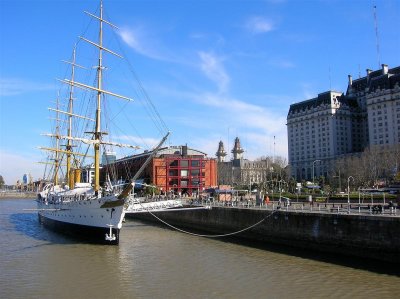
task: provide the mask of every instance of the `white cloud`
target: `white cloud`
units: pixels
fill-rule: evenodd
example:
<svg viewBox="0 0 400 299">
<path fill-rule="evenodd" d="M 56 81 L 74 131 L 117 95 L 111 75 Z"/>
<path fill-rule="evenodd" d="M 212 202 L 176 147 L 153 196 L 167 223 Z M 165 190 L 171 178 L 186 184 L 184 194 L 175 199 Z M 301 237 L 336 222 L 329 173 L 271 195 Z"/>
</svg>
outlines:
<svg viewBox="0 0 400 299">
<path fill-rule="evenodd" d="M 209 136 L 205 137 L 201 137 L 194 139 L 190 146 L 194 148 L 204 152 L 207 153 L 208 157 L 211 158 L 215 158 L 215 152 L 216 154 L 218 148 L 218 144 L 220 140 L 221 139 L 216 136 Z"/>
<path fill-rule="evenodd" d="M 140 53 L 144 51 L 143 50 L 135 34 L 132 29 L 125 28 L 121 28 L 118 32 L 118 33 L 124 42 L 129 45 L 129 46 L 135 50 Z"/>
<path fill-rule="evenodd" d="M 129 135 L 122 135 L 118 136 L 114 136 L 114 138 L 117 140 L 126 141 L 133 145 L 137 145 L 144 149 L 150 149 L 154 147 L 159 143 L 161 139 L 149 138 L 145 138 L 137 136 Z"/>
<path fill-rule="evenodd" d="M 127 27 L 124 27 L 117 31 L 117 32 L 124 42 L 138 53 L 142 55 L 153 59 L 166 61 L 171 60 L 167 56 L 160 51 L 160 45 L 153 39 L 149 38 L 150 34 L 142 27 L 131 28 Z"/>
<path fill-rule="evenodd" d="M 301 83 L 302 93 L 303 91 L 303 96 L 304 100 L 306 100 L 310 99 L 315 98 L 318 94 L 315 90 L 312 84 L 310 83 Z"/>
<path fill-rule="evenodd" d="M 230 80 L 230 78 L 226 72 L 223 65 L 221 61 L 222 59 L 218 57 L 213 54 L 204 52 L 199 52 L 198 54 L 201 60 L 200 67 L 207 77 L 216 83 L 218 87 L 219 92 L 224 92 L 227 90 Z"/>
<path fill-rule="evenodd" d="M 13 96 L 22 94 L 32 92 L 47 90 L 51 90 L 55 88 L 52 84 L 44 84 L 23 79 L 15 78 L 0 78 L 0 96 Z"/>
<path fill-rule="evenodd" d="M 219 108 L 224 108 L 233 111 L 239 112 L 244 111 L 248 111 L 253 113 L 257 113 L 262 112 L 263 108 L 259 106 L 242 101 L 233 98 L 228 96 L 219 95 L 219 94 L 206 93 L 201 95 L 197 97 L 198 100 L 207 105 Z"/>
<path fill-rule="evenodd" d="M 265 18 L 263 17 L 255 16 L 248 19 L 248 20 L 245 25 L 245 28 L 251 32 L 251 33 L 256 34 L 266 33 L 271 31 L 275 29 L 272 21 Z"/>
<path fill-rule="evenodd" d="M 287 157 L 287 148 L 286 115 L 280 115 L 264 107 L 253 104 L 227 96 L 222 96 L 218 94 L 206 93 L 208 94 L 201 94 L 191 95 L 192 99 L 199 103 L 209 106 L 218 111 L 218 118 L 214 120 L 215 124 L 209 126 L 213 128 L 212 130 L 218 132 L 218 128 L 224 130 L 229 126 L 239 128 L 243 135 L 239 134 L 239 138 L 243 139 L 245 135 L 254 137 L 247 138 L 248 152 L 248 157 L 254 158 L 262 155 L 266 155 L 266 138 L 274 135 L 279 137 L 279 146 L 276 146 L 276 154 Z M 212 145 L 206 142 L 202 149 L 206 148 L 207 152 L 212 156 L 218 144 L 217 141 L 212 142 L 216 142 L 213 149 Z M 211 148 L 211 153 L 207 150 Z M 209 122 L 213 122 L 211 118 Z"/>
<path fill-rule="evenodd" d="M 210 157 L 214 157 L 218 145 L 219 139 L 223 141 L 226 147 L 228 131 L 230 129 L 231 144 L 233 135 L 237 134 L 242 141 L 246 140 L 246 145 L 247 157 L 253 158 L 272 153 L 272 149 L 267 149 L 267 144 L 272 144 L 271 138 L 275 135 L 277 140 L 275 149 L 276 154 L 287 158 L 287 138 L 286 119 L 287 111 L 282 111 L 276 107 L 276 103 L 289 103 L 292 97 L 283 95 L 265 94 L 260 94 L 250 95 L 245 99 L 239 99 L 229 95 L 228 93 L 224 94 L 208 92 L 201 92 L 197 89 L 193 92 L 179 92 L 175 90 L 167 89 L 163 89 L 163 96 L 193 101 L 196 106 L 200 105 L 198 109 L 199 113 L 194 116 L 174 116 L 173 121 L 179 128 L 190 128 L 173 136 L 190 142 L 192 146 L 208 153 Z M 194 129 L 203 132 L 191 139 L 192 134 L 186 134 Z M 265 103 L 271 107 L 253 104 L 255 99 L 259 102 Z M 198 121 L 207 114 L 207 121 Z M 244 136 L 255 136 L 250 138 Z M 229 148 L 233 145 L 229 144 Z"/>
<path fill-rule="evenodd" d="M 262 156 L 281 156 L 286 159 L 287 155 L 287 137 L 286 130 L 280 130 L 273 132 L 268 132 L 269 134 L 254 132 L 249 132 L 244 135 L 245 139 L 241 138 L 242 147 L 245 149 L 245 153 L 244 157 L 248 159 L 254 159 L 258 158 Z"/>
</svg>

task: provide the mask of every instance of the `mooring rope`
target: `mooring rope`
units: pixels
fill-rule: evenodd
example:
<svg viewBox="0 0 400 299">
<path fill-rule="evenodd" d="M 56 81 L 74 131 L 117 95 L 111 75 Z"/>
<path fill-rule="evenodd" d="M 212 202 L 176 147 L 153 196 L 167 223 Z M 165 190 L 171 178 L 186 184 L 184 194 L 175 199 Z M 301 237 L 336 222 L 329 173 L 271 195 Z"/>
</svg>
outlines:
<svg viewBox="0 0 400 299">
<path fill-rule="evenodd" d="M 191 235 L 201 237 L 214 238 L 230 236 L 246 231 L 260 224 L 267 219 L 273 215 L 277 210 L 273 211 L 272 212 L 272 213 L 266 216 L 261 220 L 254 224 L 241 230 L 225 234 L 216 234 L 212 235 L 204 234 L 198 234 L 187 231 L 184 230 L 170 224 L 160 218 L 153 213 L 149 210 L 147 210 L 148 213 L 161 222 L 169 227 L 174 229 L 180 232 Z M 143 207 L 140 202 L 139 202 L 142 207 Z"/>
</svg>

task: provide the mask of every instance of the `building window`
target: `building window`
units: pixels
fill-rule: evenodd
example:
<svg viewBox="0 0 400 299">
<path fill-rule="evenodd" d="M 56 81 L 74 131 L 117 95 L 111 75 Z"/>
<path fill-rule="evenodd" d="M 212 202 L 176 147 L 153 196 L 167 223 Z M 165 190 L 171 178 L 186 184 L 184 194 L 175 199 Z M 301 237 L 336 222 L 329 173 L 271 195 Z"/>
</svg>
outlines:
<svg viewBox="0 0 400 299">
<path fill-rule="evenodd" d="M 172 179 L 170 180 L 169 181 L 169 186 L 177 186 L 178 184 L 178 180 L 176 179 Z"/>
<path fill-rule="evenodd" d="M 178 176 L 178 170 L 174 169 L 176 170 L 169 170 L 168 175 L 171 176 Z"/>
<path fill-rule="evenodd" d="M 191 162 L 191 166 L 194 167 L 199 167 L 200 165 L 200 161 L 198 160 L 192 160 Z"/>
<path fill-rule="evenodd" d="M 181 180 L 181 185 L 180 183 L 181 187 L 186 187 L 190 184 L 188 184 L 188 180 Z"/>
<path fill-rule="evenodd" d="M 200 172 L 200 169 L 192 169 L 190 172 L 191 176 L 199 176 Z"/>
</svg>

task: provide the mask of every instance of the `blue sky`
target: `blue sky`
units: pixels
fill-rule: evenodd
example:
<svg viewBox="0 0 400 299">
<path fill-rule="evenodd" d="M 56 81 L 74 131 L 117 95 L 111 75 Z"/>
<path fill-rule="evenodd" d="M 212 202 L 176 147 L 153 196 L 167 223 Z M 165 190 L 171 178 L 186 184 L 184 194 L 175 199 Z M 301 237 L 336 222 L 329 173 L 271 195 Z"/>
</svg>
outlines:
<svg viewBox="0 0 400 299">
<path fill-rule="evenodd" d="M 379 61 L 392 67 L 400 65 L 400 0 L 368 1 L 321 0 L 317 1 L 264 0 L 162 1 L 139 1 L 105 0 L 104 4 L 107 18 L 120 27 L 118 36 L 125 55 L 132 64 L 146 91 L 172 133 L 168 145 L 186 144 L 214 156 L 220 139 L 224 142 L 226 151 L 231 149 L 234 137 L 240 137 L 247 158 L 277 155 L 287 157 L 286 117 L 290 104 L 314 97 L 319 93 L 329 90 L 346 91 L 348 73 L 355 78 L 365 75 L 366 68 L 377 69 Z M 59 86 L 55 78 L 64 78 L 66 67 L 61 60 L 70 58 L 73 45 L 88 26 L 90 19 L 83 11 L 97 12 L 99 1 L 36 1 L 0 0 L 0 173 L 8 184 L 13 184 L 25 173 L 31 173 L 35 180 L 43 174 L 43 166 L 35 162 L 43 160 L 43 153 L 36 148 L 47 142 L 41 133 L 49 132 L 47 108 L 56 97 Z M 149 146 L 161 136 L 139 125 L 138 129 Z M 380 54 L 378 58 L 373 11 L 376 4 Z M 135 140 L 134 132 L 128 132 L 126 139 Z M 111 44 L 119 45 L 115 40 L 110 39 Z"/>
</svg>

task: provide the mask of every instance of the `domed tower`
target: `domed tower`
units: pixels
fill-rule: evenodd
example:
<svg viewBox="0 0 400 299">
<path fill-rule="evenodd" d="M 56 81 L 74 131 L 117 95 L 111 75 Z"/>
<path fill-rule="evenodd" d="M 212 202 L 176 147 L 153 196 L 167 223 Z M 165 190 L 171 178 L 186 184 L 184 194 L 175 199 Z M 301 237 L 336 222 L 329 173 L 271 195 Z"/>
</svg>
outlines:
<svg viewBox="0 0 400 299">
<path fill-rule="evenodd" d="M 217 159 L 218 157 L 218 162 L 224 162 L 224 158 L 227 154 L 224 149 L 224 146 L 222 141 L 219 142 L 218 151 L 216 153 Z"/>
<path fill-rule="evenodd" d="M 235 139 L 234 147 L 232 151 L 231 151 L 233 154 L 233 159 L 236 160 L 242 159 L 242 155 L 244 151 L 241 147 L 239 138 L 237 136 Z"/>
</svg>

